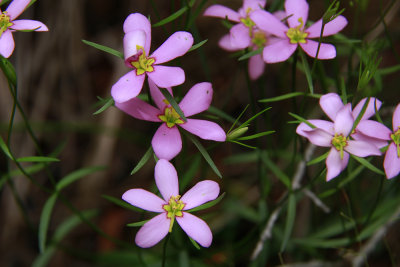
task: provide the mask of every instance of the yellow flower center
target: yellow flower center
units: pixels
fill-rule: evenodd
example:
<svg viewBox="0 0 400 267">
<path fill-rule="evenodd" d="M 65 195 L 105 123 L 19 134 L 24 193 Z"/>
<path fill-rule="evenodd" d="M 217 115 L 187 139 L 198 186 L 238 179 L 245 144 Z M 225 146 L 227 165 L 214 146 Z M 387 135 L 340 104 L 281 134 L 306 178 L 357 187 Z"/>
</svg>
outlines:
<svg viewBox="0 0 400 267">
<path fill-rule="evenodd" d="M 135 69 L 136 67 L 136 74 L 139 75 L 140 75 L 146 72 L 150 72 L 154 71 L 153 64 L 155 61 L 153 58 L 147 57 L 143 47 L 137 45 L 138 54 L 141 49 L 141 53 L 139 57 L 135 60 L 131 62 L 131 64 Z"/>
<path fill-rule="evenodd" d="M 179 195 L 175 196 L 171 196 L 171 197 L 169 200 L 168 204 L 164 205 L 163 204 L 163 208 L 167 213 L 167 218 L 169 218 L 171 219 L 170 223 L 169 232 L 173 231 L 172 230 L 173 224 L 176 216 L 178 217 L 182 217 L 183 215 L 182 211 L 185 205 L 180 199 L 181 196 Z"/>
<path fill-rule="evenodd" d="M 6 11 L 5 11 L 0 14 L 0 38 L 2 34 L 2 33 L 6 31 L 9 27 L 13 25 L 14 24 L 10 22 L 10 17 L 8 16 Z"/>
<path fill-rule="evenodd" d="M 397 131 L 390 135 L 391 138 L 395 144 L 397 148 L 397 157 L 400 158 L 400 127 L 398 127 Z"/>
<path fill-rule="evenodd" d="M 308 35 L 308 33 L 304 32 L 303 30 L 304 23 L 301 17 L 298 20 L 299 24 L 300 23 L 297 27 L 291 28 L 288 30 L 286 34 L 290 40 L 290 43 L 294 44 L 301 43 L 306 43 L 306 39 L 305 39 Z"/>
<path fill-rule="evenodd" d="M 250 32 L 252 29 L 255 25 L 255 23 L 250 19 L 249 14 L 252 10 L 251 8 L 247 8 L 246 12 L 246 16 L 245 18 L 241 18 L 240 20 L 245 26 L 249 28 Z"/>
<path fill-rule="evenodd" d="M 259 48 L 264 47 L 267 41 L 267 38 L 264 32 L 260 31 L 252 33 L 254 34 L 251 40 L 253 44 L 257 46 L 257 48 Z"/>
<path fill-rule="evenodd" d="M 172 106 L 167 106 L 164 111 L 164 115 L 159 115 L 158 118 L 162 121 L 166 123 L 168 128 L 172 128 L 176 124 L 183 124 L 184 122 L 176 111 Z M 163 101 L 168 105 L 169 105 L 168 101 L 166 100 Z"/>
<path fill-rule="evenodd" d="M 344 149 L 347 145 L 347 138 L 345 137 L 341 134 L 340 135 L 336 134 L 335 135 L 334 137 L 333 137 L 331 142 L 332 144 L 336 149 L 336 150 L 340 152 L 340 156 L 342 160 L 343 158 Z"/>
</svg>

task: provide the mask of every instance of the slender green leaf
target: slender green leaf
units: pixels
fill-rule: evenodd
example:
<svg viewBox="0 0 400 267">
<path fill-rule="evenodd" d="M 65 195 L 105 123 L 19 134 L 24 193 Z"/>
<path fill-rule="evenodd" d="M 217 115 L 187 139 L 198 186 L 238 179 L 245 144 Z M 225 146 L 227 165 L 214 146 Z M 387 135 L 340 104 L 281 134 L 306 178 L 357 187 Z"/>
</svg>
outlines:
<svg viewBox="0 0 400 267">
<path fill-rule="evenodd" d="M 167 89 L 163 88 L 159 88 L 159 89 L 163 95 L 169 103 L 175 110 L 178 114 L 182 120 L 186 122 L 187 120 L 183 112 L 180 108 L 179 106 L 173 97 L 169 92 Z"/>
<path fill-rule="evenodd" d="M 206 209 L 214 206 L 220 202 L 224 197 L 225 195 L 225 191 L 224 193 L 220 195 L 217 199 L 214 200 L 201 205 L 196 207 L 189 210 L 186 211 L 188 212 L 193 212 Z"/>
<path fill-rule="evenodd" d="M 272 162 L 269 158 L 266 152 L 263 152 L 261 156 L 263 162 L 266 166 L 268 168 L 272 171 L 285 186 L 289 189 L 291 188 L 291 183 L 290 179 L 285 173 L 281 171 L 281 169 Z"/>
<path fill-rule="evenodd" d="M 329 153 L 329 151 L 327 151 L 327 152 L 320 156 L 314 159 L 309 161 L 308 163 L 307 161 L 307 166 L 313 165 L 318 163 L 326 159 Z"/>
<path fill-rule="evenodd" d="M 69 174 L 64 177 L 58 182 L 56 186 L 56 190 L 59 191 L 61 190 L 70 184 L 90 174 L 100 171 L 104 170 L 106 168 L 103 166 L 92 166 L 94 167 L 89 167 L 80 169 L 73 172 Z"/>
<path fill-rule="evenodd" d="M 152 146 L 150 146 L 148 150 L 145 153 L 138 163 L 131 172 L 130 174 L 132 175 L 139 171 L 147 162 L 150 158 L 153 152 L 152 150 Z"/>
<path fill-rule="evenodd" d="M 299 96 L 303 96 L 316 98 L 318 99 L 322 96 L 319 94 L 312 94 L 300 92 L 292 92 L 294 93 L 290 93 L 282 95 L 275 97 L 265 99 L 257 100 L 260 102 L 265 103 L 272 102 L 276 102 L 292 98 Z"/>
<path fill-rule="evenodd" d="M 251 57 L 262 53 L 263 49 L 262 47 L 260 48 L 259 48 L 256 50 L 250 51 L 250 52 L 245 54 L 238 58 L 240 59 L 237 60 L 241 61 L 247 59 Z"/>
<path fill-rule="evenodd" d="M 97 115 L 103 112 L 107 109 L 114 104 L 114 102 L 113 98 L 108 98 L 110 99 L 107 99 L 104 105 L 99 109 L 95 112 L 94 111 L 93 115 Z"/>
<path fill-rule="evenodd" d="M 38 156 L 32 156 L 28 157 L 22 157 L 17 159 L 16 161 L 19 162 L 59 162 L 60 160 L 56 158 L 52 157 Z"/>
<path fill-rule="evenodd" d="M 189 52 L 193 51 L 199 48 L 205 44 L 208 40 L 206 40 L 208 39 L 204 40 L 192 46 L 188 51 Z"/>
<path fill-rule="evenodd" d="M 166 24 L 173 21 L 184 14 L 189 8 L 188 6 L 184 6 L 184 7 L 180 9 L 168 17 L 152 25 L 152 27 L 158 27 Z"/>
<path fill-rule="evenodd" d="M 249 140 L 257 138 L 275 133 L 275 131 L 267 131 L 259 133 L 253 135 L 241 137 L 237 138 L 237 140 Z"/>
<path fill-rule="evenodd" d="M 235 143 L 244 147 L 252 149 L 257 149 L 257 147 L 248 145 L 241 142 L 239 142 L 235 140 L 227 140 L 230 142 Z"/>
<path fill-rule="evenodd" d="M 190 237 L 188 236 L 189 239 L 193 245 L 197 250 L 198 250 L 202 249 L 200 247 L 195 240 L 194 240 Z"/>
<path fill-rule="evenodd" d="M 102 197 L 111 202 L 123 208 L 129 209 L 133 211 L 140 212 L 144 211 L 140 209 L 135 207 L 124 201 L 120 199 L 110 196 L 106 195 L 102 195 Z"/>
<path fill-rule="evenodd" d="M 102 51 L 103 51 L 120 58 L 123 59 L 124 59 L 124 57 L 123 53 L 120 52 L 109 47 L 105 46 L 92 42 L 86 40 L 82 40 L 82 42 L 86 44 Z"/>
<path fill-rule="evenodd" d="M 150 220 L 145 220 L 143 221 L 132 223 L 127 224 L 128 227 L 138 227 L 142 226 L 147 222 Z"/>
<path fill-rule="evenodd" d="M 352 157 L 353 158 L 361 164 L 372 171 L 380 175 L 385 176 L 385 173 L 381 170 L 373 165 L 367 160 L 363 158 L 358 157 L 353 155 L 351 155 Z"/>
<path fill-rule="evenodd" d="M 271 110 L 271 107 L 267 107 L 269 108 L 266 108 L 263 110 L 259 112 L 243 123 L 240 127 L 245 127 L 249 125 L 251 121 L 252 121 L 262 114 L 263 113 L 269 110 L 270 108 Z"/>
<path fill-rule="evenodd" d="M 0 148 L 2 149 L 6 156 L 13 160 L 13 156 L 12 156 L 8 147 L 0 135 Z"/>
<path fill-rule="evenodd" d="M 305 73 L 309 88 L 311 94 L 314 94 L 314 90 L 312 78 L 311 73 L 311 69 L 310 71 L 309 65 L 305 56 L 304 52 L 300 49 L 300 53 L 299 53 L 301 57 L 303 64 L 304 71 Z"/>
<path fill-rule="evenodd" d="M 294 194 L 290 194 L 288 200 L 288 204 L 287 215 L 283 239 L 280 251 L 283 252 L 285 249 L 288 241 L 291 235 L 293 228 L 296 215 L 296 198 Z"/>
<path fill-rule="evenodd" d="M 0 67 L 5 75 L 10 84 L 12 84 L 15 88 L 17 84 L 17 78 L 15 70 L 13 66 L 8 59 L 5 58 L 0 55 Z"/>
<path fill-rule="evenodd" d="M 51 217 L 52 211 L 58 196 L 58 193 L 54 193 L 48 198 L 43 207 L 43 209 L 40 218 L 38 235 L 39 245 L 39 249 L 42 254 L 45 250 L 46 246 L 47 232 L 49 224 Z"/>
<path fill-rule="evenodd" d="M 295 118 L 301 122 L 304 122 L 305 123 L 312 128 L 312 129 L 317 128 L 317 127 L 305 119 L 298 115 L 290 112 L 288 114 Z"/>
<path fill-rule="evenodd" d="M 249 106 L 249 105 L 248 103 L 242 112 L 241 112 L 234 122 L 229 130 L 228 129 L 227 135 L 229 134 L 234 127 L 239 121 L 242 116 Z M 238 127 L 238 128 L 242 128 L 243 127 Z M 244 127 L 246 126 L 242 126 Z"/>
</svg>

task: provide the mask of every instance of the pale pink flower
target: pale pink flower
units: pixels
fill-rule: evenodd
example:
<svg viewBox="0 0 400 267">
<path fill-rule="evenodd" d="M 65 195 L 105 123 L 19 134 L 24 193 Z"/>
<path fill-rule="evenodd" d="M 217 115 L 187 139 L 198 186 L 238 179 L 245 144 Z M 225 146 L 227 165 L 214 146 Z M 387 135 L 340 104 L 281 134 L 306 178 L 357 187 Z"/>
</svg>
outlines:
<svg viewBox="0 0 400 267">
<path fill-rule="evenodd" d="M 166 160 L 160 159 L 157 163 L 155 169 L 155 181 L 162 198 L 154 194 L 143 189 L 131 189 L 123 194 L 122 199 L 134 206 L 148 211 L 161 213 L 154 217 L 144 224 L 137 233 L 135 239 L 136 244 L 143 248 L 148 248 L 153 246 L 163 239 L 172 229 L 175 219 L 185 233 L 203 247 L 209 247 L 212 242 L 212 233 L 209 227 L 204 221 L 188 212 L 187 211 L 217 198 L 220 190 L 218 183 L 210 180 L 201 181 L 195 185 L 182 196 L 179 193 L 179 188 L 177 172 L 171 163 Z"/>
<path fill-rule="evenodd" d="M 326 160 L 327 172 L 326 180 L 328 181 L 339 175 L 342 170 L 347 166 L 350 154 L 360 157 L 364 157 L 372 155 L 381 155 L 380 150 L 373 144 L 360 140 L 351 140 L 349 136 L 350 136 L 354 121 L 353 115 L 351 111 L 351 105 L 347 104 L 337 111 L 335 117 L 332 118 L 333 122 L 322 120 L 307 120 L 317 128 L 312 128 L 305 123 L 301 123 L 296 130 L 297 133 L 305 137 L 312 143 L 317 146 L 330 147 L 330 151 Z M 332 102 L 320 101 L 320 105 L 324 111 L 328 110 L 328 115 L 332 110 L 333 106 L 334 106 Z"/>
<path fill-rule="evenodd" d="M 158 86 L 162 88 L 172 87 L 182 84 L 185 80 L 185 72 L 179 67 L 173 67 L 160 65 L 183 55 L 192 47 L 193 41 L 192 35 L 188 32 L 180 31 L 173 34 L 156 50 L 150 56 L 151 30 L 151 26 L 149 21 L 143 14 L 135 13 L 128 16 L 124 23 L 123 28 L 125 33 L 124 40 L 124 51 L 125 63 L 129 68 L 133 69 L 118 80 L 112 87 L 111 94 L 115 102 L 125 102 L 137 96 L 141 91 L 146 76 Z"/>
<path fill-rule="evenodd" d="M 27 19 L 19 20 L 15 20 L 25 9 L 32 0 L 14 0 L 8 5 L 7 9 L 2 13 L 0 9 L 0 54 L 6 58 L 10 57 L 13 52 L 15 45 L 13 37 L 12 32 L 19 31 L 27 30 L 36 31 L 48 31 L 47 26 L 41 22 L 34 20 L 25 20 Z"/>
<path fill-rule="evenodd" d="M 266 45 L 263 51 L 263 58 L 266 63 L 275 63 L 285 61 L 292 55 L 299 45 L 310 57 L 317 57 L 318 42 L 309 38 L 319 38 L 322 26 L 322 18 L 307 28 L 305 27 L 308 17 L 308 3 L 304 0 L 285 0 L 285 12 L 288 18 L 287 21 L 289 27 L 282 22 L 269 12 L 262 10 L 255 11 L 250 14 L 250 17 L 254 22 L 258 28 L 275 36 L 281 40 Z M 343 29 L 347 24 L 346 18 L 342 16 L 338 16 L 324 26 L 323 37 L 335 34 Z M 336 49 L 332 44 L 321 43 L 318 55 L 318 59 L 331 59 L 336 57 Z"/>
<path fill-rule="evenodd" d="M 152 146 L 155 153 L 158 158 L 170 160 L 176 156 L 182 150 L 182 141 L 177 125 L 191 133 L 198 136 L 203 139 L 218 141 L 225 141 L 226 135 L 222 128 L 216 123 L 204 120 L 187 118 L 204 111 L 208 109 L 211 103 L 213 92 L 211 84 L 207 82 L 199 83 L 192 87 L 178 105 L 187 119 L 185 123 L 173 107 L 168 102 L 153 82 L 149 80 L 150 93 L 157 107 L 155 107 L 137 98 L 134 98 L 126 102 L 120 103 L 116 102 L 116 107 L 130 115 L 138 119 L 162 123 L 153 137 L 152 142 Z M 167 88 L 171 94 L 172 90 Z"/>
</svg>

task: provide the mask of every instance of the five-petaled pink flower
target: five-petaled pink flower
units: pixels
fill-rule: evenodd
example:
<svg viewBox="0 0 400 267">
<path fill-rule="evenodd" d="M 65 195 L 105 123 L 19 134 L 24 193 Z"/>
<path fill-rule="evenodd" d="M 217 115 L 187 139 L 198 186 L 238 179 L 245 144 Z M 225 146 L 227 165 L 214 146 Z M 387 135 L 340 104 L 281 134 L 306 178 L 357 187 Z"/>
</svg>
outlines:
<svg viewBox="0 0 400 267">
<path fill-rule="evenodd" d="M 187 32 L 180 31 L 173 34 L 155 51 L 150 56 L 151 30 L 151 26 L 149 21 L 143 14 L 135 13 L 128 16 L 124 23 L 123 28 L 125 33 L 124 40 L 124 51 L 125 63 L 128 67 L 133 69 L 118 80 L 113 86 L 111 90 L 111 94 L 115 102 L 125 102 L 137 96 L 141 91 L 146 75 L 158 86 L 162 88 L 172 87 L 182 84 L 185 80 L 185 72 L 179 67 L 164 66 L 159 64 L 167 62 L 183 55 L 192 47 L 193 42 L 193 38 L 191 34 Z"/>
<path fill-rule="evenodd" d="M 164 97 L 160 91 L 153 82 L 149 79 L 150 92 L 155 104 L 157 108 L 137 98 L 132 99 L 126 102 L 120 103 L 116 102 L 116 107 L 130 115 L 138 119 L 156 122 L 163 122 L 156 132 L 152 140 L 152 146 L 155 153 L 158 158 L 170 160 L 176 156 L 182 150 L 182 141 L 177 125 L 203 139 L 218 141 L 225 141 L 226 135 L 222 128 L 216 123 L 204 120 L 187 118 L 185 123 L 180 116 Z M 209 108 L 212 98 L 213 92 L 211 84 L 207 82 L 203 82 L 195 85 L 191 88 L 179 104 L 179 106 L 186 118 L 204 111 Z M 167 89 L 172 95 L 172 90 L 168 87 Z"/>
<path fill-rule="evenodd" d="M 210 247 L 212 240 L 212 233 L 209 227 L 204 221 L 188 212 L 191 209 L 217 198 L 219 194 L 219 186 L 216 182 L 209 180 L 202 181 L 193 186 L 191 189 L 181 196 L 179 192 L 178 178 L 176 170 L 170 162 L 160 159 L 157 163 L 155 169 L 155 180 L 159 191 L 163 199 L 152 193 L 142 189 L 133 189 L 129 190 L 123 194 L 122 199 L 134 206 L 148 211 L 160 213 L 160 214 L 151 219 L 143 225 L 137 233 L 135 240 L 136 244 L 143 248 L 152 247 L 165 237 L 172 229 L 175 219 L 186 234 L 203 247 Z"/>
<path fill-rule="evenodd" d="M 255 23 L 258 28 L 275 36 L 281 40 L 266 45 L 263 51 L 263 60 L 268 63 L 273 63 L 285 61 L 292 55 L 299 45 L 310 57 L 317 57 L 318 42 L 309 38 L 319 38 L 321 33 L 322 23 L 321 19 L 306 29 L 305 27 L 308 17 L 308 3 L 304 0 L 285 0 L 285 12 L 288 17 L 287 21 L 289 28 L 282 22 L 269 12 L 262 10 L 255 11 L 250 14 L 250 18 Z M 327 36 L 335 34 L 343 29 L 347 24 L 347 20 L 343 16 L 339 16 L 326 24 L 323 32 L 323 36 Z M 336 57 L 336 49 L 332 44 L 321 43 L 317 59 L 331 59 Z"/>
<path fill-rule="evenodd" d="M 349 159 L 349 153 L 359 157 L 364 157 L 372 155 L 381 155 L 380 150 L 373 144 L 360 140 L 352 140 L 349 138 L 354 122 L 354 118 L 351 109 L 351 104 L 345 105 L 335 112 L 332 103 L 321 97 L 320 104 L 322 108 L 333 121 L 333 122 L 322 120 L 309 120 L 307 121 L 317 128 L 313 128 L 303 122 L 297 127 L 296 132 L 305 137 L 312 143 L 318 146 L 330 147 L 330 151 L 326 160 L 327 172 L 326 180 L 328 181 L 339 175 L 342 170 L 346 167 Z"/>
<path fill-rule="evenodd" d="M 41 22 L 33 20 L 25 20 L 27 19 L 19 20 L 15 20 L 24 10 L 31 1 L 31 0 L 13 0 L 4 12 L 0 12 L 0 53 L 3 57 L 7 58 L 11 56 L 15 47 L 14 39 L 11 32 L 23 30 L 42 31 L 48 31 L 46 25 Z"/>
</svg>

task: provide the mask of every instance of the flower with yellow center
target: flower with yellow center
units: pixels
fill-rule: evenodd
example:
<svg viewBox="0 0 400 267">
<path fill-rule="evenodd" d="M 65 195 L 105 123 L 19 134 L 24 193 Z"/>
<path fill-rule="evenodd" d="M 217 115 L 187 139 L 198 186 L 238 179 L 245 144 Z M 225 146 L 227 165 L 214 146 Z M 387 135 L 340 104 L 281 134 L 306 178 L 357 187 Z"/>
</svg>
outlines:
<svg viewBox="0 0 400 267">
<path fill-rule="evenodd" d="M 146 56 L 146 53 L 143 47 L 138 45 L 137 46 L 137 50 L 140 51 L 141 51 L 141 53 L 137 60 L 131 62 L 131 64 L 135 69 L 136 67 L 136 73 L 137 75 L 141 75 L 145 73 L 146 72 L 153 72 L 154 70 L 153 66 L 152 66 L 155 61 L 153 58 L 149 57 Z"/>
<path fill-rule="evenodd" d="M 168 128 L 171 128 L 175 126 L 175 124 L 183 124 L 184 122 L 176 111 L 172 106 L 167 106 L 164 111 L 164 115 L 159 115 L 158 117 L 161 121 L 165 122 Z M 164 99 L 164 102 L 168 105 L 169 105 L 168 101 Z"/>
<path fill-rule="evenodd" d="M 167 212 L 167 218 L 171 218 L 170 219 L 169 233 L 170 231 L 171 233 L 175 218 L 176 217 L 182 217 L 183 215 L 182 211 L 185 206 L 185 205 L 180 199 L 181 196 L 179 195 L 175 196 L 171 196 L 168 203 L 169 204 L 163 205 L 163 209 Z"/>
<path fill-rule="evenodd" d="M 264 47 L 267 42 L 267 38 L 265 33 L 261 31 L 256 31 L 258 32 L 253 32 L 253 38 L 251 40 L 254 45 L 258 48 L 260 48 Z"/>
<path fill-rule="evenodd" d="M 400 158 L 400 125 L 397 130 L 397 131 L 390 135 L 390 137 L 396 146 L 397 150 L 397 157 Z"/>
<path fill-rule="evenodd" d="M 333 137 L 331 142 L 334 148 L 335 146 L 336 150 L 340 152 L 340 158 L 343 159 L 344 148 L 347 146 L 347 138 L 340 134 L 335 133 L 334 137 Z"/>
<path fill-rule="evenodd" d="M 0 37 L 2 36 L 3 32 L 5 32 L 9 27 L 13 25 L 13 24 L 14 23 L 10 22 L 10 18 L 7 14 L 7 11 L 5 11 L 1 13 L 0 18 Z"/>
<path fill-rule="evenodd" d="M 304 23 L 302 18 L 300 17 L 298 20 L 298 21 L 300 23 L 297 27 L 291 28 L 290 27 L 286 33 L 287 37 L 290 39 L 290 43 L 295 44 L 302 43 L 306 43 L 306 38 L 308 35 L 308 33 L 304 32 Z"/>
</svg>

